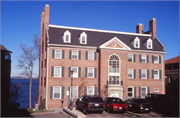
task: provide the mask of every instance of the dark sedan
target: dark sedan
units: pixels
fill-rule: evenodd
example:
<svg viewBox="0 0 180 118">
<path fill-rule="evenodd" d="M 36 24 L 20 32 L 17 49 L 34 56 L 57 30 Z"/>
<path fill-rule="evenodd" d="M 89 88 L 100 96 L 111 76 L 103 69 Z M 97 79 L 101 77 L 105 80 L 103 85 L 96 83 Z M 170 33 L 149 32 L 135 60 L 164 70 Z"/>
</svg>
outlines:
<svg viewBox="0 0 180 118">
<path fill-rule="evenodd" d="M 102 114 L 104 109 L 105 104 L 104 103 L 103 99 L 99 96 L 86 95 L 83 95 L 83 96 L 79 98 L 81 99 L 77 99 L 76 104 L 76 109 L 82 109 L 84 114 L 87 114 L 89 111 L 98 112 Z"/>
<path fill-rule="evenodd" d="M 128 110 L 132 111 L 133 112 L 145 112 L 149 113 L 151 111 L 152 107 L 145 99 L 135 98 L 131 98 L 127 100 L 126 99 L 126 103 L 128 106 Z"/>
<path fill-rule="evenodd" d="M 127 107 L 127 106 L 121 99 L 114 97 L 108 97 L 104 99 L 105 105 L 105 111 L 106 109 L 109 113 L 112 112 L 120 112 L 124 113 L 126 111 Z"/>
</svg>

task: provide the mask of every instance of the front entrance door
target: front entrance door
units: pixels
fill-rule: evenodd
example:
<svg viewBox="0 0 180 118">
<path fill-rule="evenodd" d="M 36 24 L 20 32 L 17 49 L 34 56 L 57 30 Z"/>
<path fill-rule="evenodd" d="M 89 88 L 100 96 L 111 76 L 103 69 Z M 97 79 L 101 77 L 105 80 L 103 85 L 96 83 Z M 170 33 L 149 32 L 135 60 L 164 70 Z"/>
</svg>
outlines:
<svg viewBox="0 0 180 118">
<path fill-rule="evenodd" d="M 110 97 L 118 97 L 118 94 L 110 94 Z"/>
<path fill-rule="evenodd" d="M 110 97 L 119 97 L 119 91 L 117 90 L 111 90 L 110 93 Z"/>
</svg>

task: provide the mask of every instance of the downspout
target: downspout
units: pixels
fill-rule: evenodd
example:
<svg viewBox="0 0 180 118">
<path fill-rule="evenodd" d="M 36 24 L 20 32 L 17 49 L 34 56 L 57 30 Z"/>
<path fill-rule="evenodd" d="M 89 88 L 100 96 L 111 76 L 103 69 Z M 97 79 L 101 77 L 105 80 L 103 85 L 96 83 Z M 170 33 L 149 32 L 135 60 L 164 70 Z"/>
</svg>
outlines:
<svg viewBox="0 0 180 118">
<path fill-rule="evenodd" d="M 166 94 L 164 92 L 164 75 L 163 77 L 164 73 L 164 63 L 163 59 L 164 61 L 164 56 L 162 56 L 162 61 L 161 59 L 162 65 L 162 71 L 161 75 L 162 79 L 162 94 Z"/>
<path fill-rule="evenodd" d="M 49 48 L 47 48 L 47 55 L 45 56 L 47 56 L 46 60 L 47 58 L 46 65 L 46 109 L 48 109 L 47 106 L 47 101 L 48 97 L 47 99 L 48 90 L 49 86 L 48 88 L 48 58 L 49 52 Z"/>
</svg>

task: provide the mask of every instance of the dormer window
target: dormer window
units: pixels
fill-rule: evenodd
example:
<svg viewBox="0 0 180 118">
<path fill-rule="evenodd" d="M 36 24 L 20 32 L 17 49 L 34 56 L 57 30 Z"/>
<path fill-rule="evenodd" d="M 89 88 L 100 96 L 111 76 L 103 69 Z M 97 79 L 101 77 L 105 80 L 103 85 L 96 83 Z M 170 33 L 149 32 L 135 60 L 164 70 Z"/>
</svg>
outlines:
<svg viewBox="0 0 180 118">
<path fill-rule="evenodd" d="M 148 49 L 152 49 L 153 48 L 152 45 L 152 39 L 149 38 L 146 43 L 147 50 Z"/>
<path fill-rule="evenodd" d="M 87 44 L 87 35 L 84 31 L 83 33 L 81 33 L 79 38 L 80 44 Z"/>
<path fill-rule="evenodd" d="M 137 36 L 132 43 L 135 49 L 136 48 L 140 48 L 140 40 Z"/>
<path fill-rule="evenodd" d="M 63 38 L 64 43 L 71 43 L 71 33 L 67 30 L 68 31 L 64 32 L 64 34 L 62 38 Z"/>
</svg>

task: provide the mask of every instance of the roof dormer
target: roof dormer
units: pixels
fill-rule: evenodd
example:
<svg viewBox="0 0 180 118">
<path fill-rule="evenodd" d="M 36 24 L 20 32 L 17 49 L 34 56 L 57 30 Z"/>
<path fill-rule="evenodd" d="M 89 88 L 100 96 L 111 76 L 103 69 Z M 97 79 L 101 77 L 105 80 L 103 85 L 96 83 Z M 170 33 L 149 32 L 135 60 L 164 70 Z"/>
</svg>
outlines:
<svg viewBox="0 0 180 118">
<path fill-rule="evenodd" d="M 82 44 L 87 44 L 87 34 L 84 32 L 83 31 L 80 35 L 79 40 L 81 45 Z"/>
<path fill-rule="evenodd" d="M 68 31 L 64 32 L 64 34 L 62 38 L 63 38 L 64 43 L 71 43 L 71 33 L 67 30 Z"/>
<path fill-rule="evenodd" d="M 132 44 L 134 47 L 135 48 L 140 48 L 140 40 L 137 36 L 132 42 Z"/>
<path fill-rule="evenodd" d="M 147 48 L 148 49 L 153 49 L 152 40 L 150 37 L 145 44 L 145 45 Z"/>
</svg>

